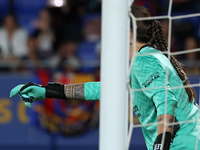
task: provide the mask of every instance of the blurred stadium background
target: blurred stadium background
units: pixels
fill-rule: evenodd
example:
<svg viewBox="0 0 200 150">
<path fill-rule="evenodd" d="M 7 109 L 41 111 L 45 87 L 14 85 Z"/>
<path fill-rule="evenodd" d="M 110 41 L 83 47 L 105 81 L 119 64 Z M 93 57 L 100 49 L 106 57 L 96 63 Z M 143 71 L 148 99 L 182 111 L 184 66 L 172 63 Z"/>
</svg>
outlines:
<svg viewBox="0 0 200 150">
<path fill-rule="evenodd" d="M 18 96 L 9 99 L 9 93 L 12 88 L 18 84 L 22 84 L 30 81 L 42 84 L 46 84 L 51 81 L 66 84 L 77 83 L 100 80 L 100 57 L 101 47 L 100 43 L 101 33 L 101 0 L 0 0 L 0 81 L 1 85 L 0 92 L 0 150 L 67 150 L 97 150 L 99 141 L 99 102 L 79 102 L 74 100 L 66 103 L 64 100 L 55 100 L 51 99 L 33 103 L 32 108 L 27 108 L 23 103 Z M 186 50 L 196 49 L 200 47 L 200 17 L 192 17 L 192 18 L 173 20 L 172 25 L 171 51 L 176 52 Z M 185 69 L 189 76 L 190 83 L 199 83 L 200 61 L 200 52 L 177 55 L 177 59 L 183 63 Z M 200 13 L 200 0 L 173 0 L 172 16 L 196 13 Z M 136 0 L 135 3 L 149 8 L 154 15 L 167 15 L 169 0 Z M 133 135 L 129 149 L 146 149 L 142 135 L 141 129 L 133 129 Z M 168 39 L 168 19 L 160 20 L 164 29 L 165 38 Z M 199 88 L 195 88 L 198 98 L 199 96 Z M 139 122 L 134 118 L 135 123 Z"/>
</svg>

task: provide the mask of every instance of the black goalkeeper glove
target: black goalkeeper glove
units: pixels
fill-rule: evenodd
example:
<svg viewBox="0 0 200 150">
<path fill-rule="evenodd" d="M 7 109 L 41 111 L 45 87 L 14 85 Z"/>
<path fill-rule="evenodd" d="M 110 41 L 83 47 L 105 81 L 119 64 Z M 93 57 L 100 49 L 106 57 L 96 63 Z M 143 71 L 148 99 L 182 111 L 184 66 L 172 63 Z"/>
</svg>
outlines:
<svg viewBox="0 0 200 150">
<path fill-rule="evenodd" d="M 170 132 L 166 132 L 165 135 L 164 142 L 162 145 L 162 141 L 163 133 L 157 136 L 157 138 L 155 142 L 154 143 L 153 150 L 169 150 L 170 148 L 171 137 L 171 133 Z"/>
</svg>

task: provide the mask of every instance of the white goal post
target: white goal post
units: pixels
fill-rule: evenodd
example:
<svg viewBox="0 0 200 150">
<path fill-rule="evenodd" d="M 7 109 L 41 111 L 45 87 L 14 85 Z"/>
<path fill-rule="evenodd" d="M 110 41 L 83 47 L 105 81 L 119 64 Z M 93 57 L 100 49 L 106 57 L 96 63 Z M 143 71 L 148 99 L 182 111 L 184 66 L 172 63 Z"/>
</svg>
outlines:
<svg viewBox="0 0 200 150">
<path fill-rule="evenodd" d="M 129 18 L 129 0 L 103 0 L 102 5 L 102 38 L 101 67 L 101 89 L 100 112 L 100 139 L 99 150 L 125 150 L 127 146 L 128 124 L 128 92 L 127 87 L 128 73 L 129 53 Z"/>
</svg>

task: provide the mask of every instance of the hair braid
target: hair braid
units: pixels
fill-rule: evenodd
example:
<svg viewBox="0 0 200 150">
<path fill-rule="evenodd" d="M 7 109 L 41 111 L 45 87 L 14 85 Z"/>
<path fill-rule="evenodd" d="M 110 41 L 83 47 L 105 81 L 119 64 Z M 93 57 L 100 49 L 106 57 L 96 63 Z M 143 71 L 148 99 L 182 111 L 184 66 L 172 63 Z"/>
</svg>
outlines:
<svg viewBox="0 0 200 150">
<path fill-rule="evenodd" d="M 157 48 L 158 50 L 163 51 L 167 51 L 168 48 L 167 47 L 162 29 L 162 28 L 159 22 L 155 20 L 152 24 L 152 39 L 148 43 L 149 45 Z M 184 85 L 190 85 L 190 83 L 187 78 L 186 74 L 183 69 L 181 64 L 180 64 L 174 56 L 170 56 L 170 61 L 176 70 L 181 80 L 183 81 Z M 192 103 L 193 99 L 196 99 L 196 94 L 192 86 L 190 86 L 186 88 L 185 89 L 188 95 L 190 103 L 191 101 Z"/>
<path fill-rule="evenodd" d="M 145 43 L 150 46 L 155 48 L 161 51 L 167 51 L 168 49 L 164 36 L 161 25 L 157 20 L 144 20 L 140 21 L 137 21 L 137 41 Z M 174 67 L 178 74 L 184 85 L 188 85 L 190 87 L 185 88 L 189 98 L 189 101 L 192 102 L 194 98 L 195 99 L 196 99 L 196 95 L 194 90 L 192 86 L 190 86 L 190 83 L 187 78 L 186 74 L 183 69 L 181 64 L 178 62 L 174 56 L 170 56 L 170 61 Z M 136 18 L 139 17 L 150 17 L 151 15 L 149 11 L 145 8 L 141 6 L 133 5 L 132 6 L 132 10 L 131 8 L 132 13 Z M 131 30 L 132 28 L 132 21 L 131 23 Z"/>
</svg>

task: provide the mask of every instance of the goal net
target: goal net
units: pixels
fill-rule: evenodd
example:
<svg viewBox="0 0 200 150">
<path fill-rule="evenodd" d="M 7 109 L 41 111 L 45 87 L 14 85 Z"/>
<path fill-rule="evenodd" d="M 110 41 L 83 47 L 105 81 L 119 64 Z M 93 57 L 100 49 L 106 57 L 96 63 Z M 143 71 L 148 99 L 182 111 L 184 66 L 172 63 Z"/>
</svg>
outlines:
<svg viewBox="0 0 200 150">
<path fill-rule="evenodd" d="M 179 59 L 178 60 L 182 62 L 185 67 L 187 67 L 186 73 L 191 74 L 196 74 L 197 79 L 199 75 L 199 62 L 198 62 L 200 50 L 198 43 L 200 42 L 196 41 L 196 46 L 191 46 L 194 41 L 196 40 L 192 40 L 191 36 L 185 35 L 188 39 L 181 39 L 175 40 L 173 31 L 175 27 L 177 28 L 181 28 L 181 26 L 188 23 L 187 21 L 194 22 L 199 25 L 200 21 L 200 13 L 190 13 L 182 15 L 183 14 L 178 14 L 172 15 L 173 0 L 170 0 L 169 2 L 167 15 L 138 18 L 137 18 L 130 12 L 130 16 L 133 28 L 133 41 L 131 41 L 133 46 L 133 54 L 131 62 L 129 68 L 129 75 L 130 75 L 133 67 L 136 56 L 136 40 L 137 26 L 136 22 L 144 20 L 157 20 L 161 22 L 165 28 L 164 35 L 166 32 L 166 39 L 167 43 L 168 51 L 164 52 L 170 60 L 171 55 Z M 157 127 L 158 123 L 156 122 L 149 122 L 140 124 L 138 121 L 134 121 L 137 115 L 138 119 L 141 114 L 138 114 L 138 108 L 135 103 L 135 99 L 134 94 L 136 92 L 142 91 L 145 89 L 139 89 L 135 88 L 133 89 L 131 84 L 128 84 L 129 96 L 129 108 L 128 110 L 129 114 L 128 119 L 129 117 L 128 133 L 127 150 L 131 148 L 131 139 L 135 136 L 134 132 L 136 128 L 141 128 L 148 127 L 152 126 Z M 192 77 L 188 79 L 191 81 L 191 86 L 195 89 L 197 96 L 196 102 L 199 104 L 200 98 L 199 99 L 200 86 L 199 79 L 195 80 L 194 81 Z M 198 123 L 199 119 L 192 119 L 181 121 L 171 123 L 161 122 L 165 125 L 164 130 L 166 130 L 166 125 L 174 125 L 178 124 L 181 126 L 184 124 L 188 124 L 196 122 Z M 166 71 L 166 76 L 165 85 L 166 92 L 165 101 L 165 114 L 167 111 L 167 86 L 169 70 L 169 66 Z M 196 136 L 196 142 L 193 149 L 197 150 L 200 149 L 198 146 L 199 136 L 200 130 L 198 129 Z M 177 29 L 177 34 L 181 34 L 178 36 L 180 37 L 189 32 L 187 26 L 184 32 L 181 32 Z M 200 36 L 199 30 L 198 32 L 199 27 L 195 28 L 194 38 L 196 35 L 197 41 Z M 179 89 L 189 87 L 188 86 L 180 86 L 170 87 L 173 89 Z M 174 43 L 173 39 L 174 41 L 180 44 L 174 49 L 173 47 Z M 130 0 L 130 7 L 131 7 L 135 0 Z M 133 109 L 137 113 L 133 114 Z M 163 138 L 162 143 L 165 142 Z M 190 46 L 184 46 L 189 44 Z M 155 88 L 160 88 L 159 86 Z M 135 143 L 138 141 L 134 141 Z M 145 110 L 148 111 L 148 109 Z M 145 142 L 148 143 L 148 141 Z"/>
</svg>

